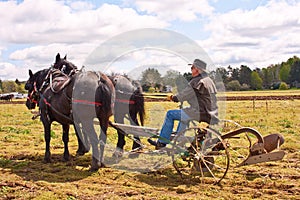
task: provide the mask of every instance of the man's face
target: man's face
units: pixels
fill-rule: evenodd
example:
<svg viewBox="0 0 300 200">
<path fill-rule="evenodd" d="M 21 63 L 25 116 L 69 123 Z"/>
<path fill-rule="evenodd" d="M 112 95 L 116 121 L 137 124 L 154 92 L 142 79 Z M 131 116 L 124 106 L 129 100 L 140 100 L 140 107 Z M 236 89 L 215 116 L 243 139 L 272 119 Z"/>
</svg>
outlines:
<svg viewBox="0 0 300 200">
<path fill-rule="evenodd" d="M 199 69 L 197 69 L 193 64 L 191 68 L 192 76 L 192 77 L 196 77 L 195 76 L 199 75 Z"/>
</svg>

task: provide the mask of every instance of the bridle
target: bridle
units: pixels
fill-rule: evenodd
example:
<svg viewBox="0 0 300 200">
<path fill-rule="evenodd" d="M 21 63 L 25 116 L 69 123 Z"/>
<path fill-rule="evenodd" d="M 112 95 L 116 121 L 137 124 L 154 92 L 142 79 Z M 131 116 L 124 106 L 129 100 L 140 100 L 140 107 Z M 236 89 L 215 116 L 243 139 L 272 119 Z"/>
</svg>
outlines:
<svg viewBox="0 0 300 200">
<path fill-rule="evenodd" d="M 33 103 L 38 104 L 39 98 L 39 93 L 36 86 L 36 82 L 34 82 L 33 85 L 33 89 L 30 93 L 27 98 L 30 102 L 31 103 Z"/>
</svg>

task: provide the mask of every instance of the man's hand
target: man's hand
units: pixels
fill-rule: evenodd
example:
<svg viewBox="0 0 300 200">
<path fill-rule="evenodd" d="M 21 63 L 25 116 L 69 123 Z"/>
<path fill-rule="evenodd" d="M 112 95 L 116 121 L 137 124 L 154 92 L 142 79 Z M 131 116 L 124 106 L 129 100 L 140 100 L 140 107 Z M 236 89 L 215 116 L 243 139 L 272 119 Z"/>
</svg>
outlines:
<svg viewBox="0 0 300 200">
<path fill-rule="evenodd" d="M 171 94 L 167 94 L 167 99 L 168 101 L 172 101 L 173 99 L 173 95 Z"/>
</svg>

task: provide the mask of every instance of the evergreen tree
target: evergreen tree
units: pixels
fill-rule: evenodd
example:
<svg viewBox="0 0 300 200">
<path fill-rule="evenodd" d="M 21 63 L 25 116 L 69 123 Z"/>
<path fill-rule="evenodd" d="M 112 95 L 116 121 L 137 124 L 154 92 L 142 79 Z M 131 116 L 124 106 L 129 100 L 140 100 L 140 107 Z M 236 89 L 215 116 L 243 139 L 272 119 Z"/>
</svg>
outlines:
<svg viewBox="0 0 300 200">
<path fill-rule="evenodd" d="M 239 78 L 239 82 L 242 86 L 244 84 L 251 85 L 251 76 L 252 70 L 248 67 L 244 65 L 241 65 L 240 69 Z"/>
<path fill-rule="evenodd" d="M 298 60 L 299 61 L 295 61 L 291 67 L 289 77 L 289 82 L 292 83 L 296 82 L 300 83 L 300 61 Z"/>
</svg>

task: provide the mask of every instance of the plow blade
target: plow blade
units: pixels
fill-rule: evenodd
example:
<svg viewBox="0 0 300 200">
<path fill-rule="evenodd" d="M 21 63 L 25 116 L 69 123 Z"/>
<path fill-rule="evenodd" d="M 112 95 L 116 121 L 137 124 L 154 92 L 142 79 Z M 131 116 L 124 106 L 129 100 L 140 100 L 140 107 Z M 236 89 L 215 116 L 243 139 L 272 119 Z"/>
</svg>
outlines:
<svg viewBox="0 0 300 200">
<path fill-rule="evenodd" d="M 259 163 L 265 162 L 274 161 L 282 160 L 285 154 L 285 152 L 281 150 L 280 151 L 272 152 L 258 155 L 250 156 L 245 160 L 237 166 L 237 167 L 249 165 Z"/>
</svg>

